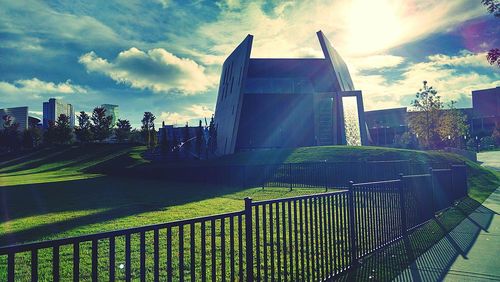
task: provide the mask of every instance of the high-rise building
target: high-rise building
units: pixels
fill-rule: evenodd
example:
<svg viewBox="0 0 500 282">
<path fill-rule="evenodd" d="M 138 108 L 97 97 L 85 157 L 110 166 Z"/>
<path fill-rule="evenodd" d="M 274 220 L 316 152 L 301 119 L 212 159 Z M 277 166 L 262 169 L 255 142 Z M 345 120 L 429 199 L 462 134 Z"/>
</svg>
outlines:
<svg viewBox="0 0 500 282">
<path fill-rule="evenodd" d="M 4 123 L 6 122 L 12 124 L 17 123 L 18 125 L 18 131 L 23 131 L 27 129 L 28 129 L 29 124 L 28 123 L 28 107 L 13 107 L 15 108 L 10 108 L 0 109 L 0 129 L 1 131 L 4 127 Z"/>
<path fill-rule="evenodd" d="M 106 109 L 106 115 L 112 117 L 112 126 L 116 126 L 117 121 L 119 117 L 119 107 L 118 105 L 106 104 L 102 104 L 101 107 L 105 109 Z"/>
<path fill-rule="evenodd" d="M 70 120 L 70 126 L 73 127 L 75 126 L 75 117 L 73 105 L 64 103 L 61 99 L 50 98 L 48 102 L 43 102 L 43 128 L 47 128 L 50 121 L 55 122 L 61 114 L 68 116 Z"/>
<path fill-rule="evenodd" d="M 224 62 L 221 77 L 214 120 L 216 124 L 217 134 L 217 153 L 222 155 L 244 150 L 260 148 L 274 148 L 345 144 L 350 145 L 361 145 L 367 143 L 367 135 L 361 91 L 355 90 L 346 64 L 321 31 L 317 35 L 325 58 L 274 59 L 262 58 L 250 58 L 253 36 L 249 34 Z"/>
</svg>

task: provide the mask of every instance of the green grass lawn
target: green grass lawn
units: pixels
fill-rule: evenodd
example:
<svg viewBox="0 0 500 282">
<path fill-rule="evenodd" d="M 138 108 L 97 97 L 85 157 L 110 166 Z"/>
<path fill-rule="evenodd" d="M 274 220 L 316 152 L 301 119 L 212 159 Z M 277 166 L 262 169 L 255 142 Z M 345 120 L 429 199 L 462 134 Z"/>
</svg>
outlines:
<svg viewBox="0 0 500 282">
<path fill-rule="evenodd" d="M 318 189 L 296 189 L 292 191 L 281 188 L 247 188 L 211 185 L 177 183 L 159 179 L 144 179 L 126 176 L 133 173 L 135 167 L 162 166 L 143 159 L 141 154 L 146 148 L 139 146 L 117 145 L 91 145 L 83 147 L 67 147 L 60 149 L 45 149 L 27 154 L 0 157 L 0 193 L 1 197 L 0 224 L 0 246 L 11 244 L 74 236 L 208 215 L 243 210 L 243 198 L 248 197 L 259 200 L 322 192 Z M 443 162 L 464 161 L 459 157 L 448 153 L 415 151 L 368 147 L 337 147 L 333 146 L 246 152 L 208 161 L 188 162 L 183 164 L 200 166 L 217 164 L 270 163 L 316 161 L 389 160 L 409 159 L 419 162 Z M 485 169 L 467 160 L 470 188 L 469 195 L 478 202 L 482 202 L 500 184 L 498 173 Z M 103 173 L 110 167 L 122 170 L 122 176 L 111 176 Z M 5 268 L 1 268 L 0 273 L 5 273 Z"/>
</svg>

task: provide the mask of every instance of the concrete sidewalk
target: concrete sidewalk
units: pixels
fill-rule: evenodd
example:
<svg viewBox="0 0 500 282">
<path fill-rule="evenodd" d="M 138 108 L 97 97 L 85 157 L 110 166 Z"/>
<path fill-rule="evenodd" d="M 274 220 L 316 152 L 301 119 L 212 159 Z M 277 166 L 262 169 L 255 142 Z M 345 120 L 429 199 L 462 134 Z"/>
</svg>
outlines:
<svg viewBox="0 0 500 282">
<path fill-rule="evenodd" d="M 394 281 L 500 281 L 500 188 L 498 188 L 485 202 L 470 214 L 456 227 L 435 245 L 422 255 L 396 278 Z"/>
</svg>

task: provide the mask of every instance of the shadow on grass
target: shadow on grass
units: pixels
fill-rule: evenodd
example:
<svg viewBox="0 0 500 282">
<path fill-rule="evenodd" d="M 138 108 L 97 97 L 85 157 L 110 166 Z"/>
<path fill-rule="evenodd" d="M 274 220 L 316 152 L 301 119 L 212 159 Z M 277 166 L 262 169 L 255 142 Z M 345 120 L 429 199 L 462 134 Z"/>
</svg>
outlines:
<svg viewBox="0 0 500 282">
<path fill-rule="evenodd" d="M 214 186 L 199 184 L 187 184 L 156 180 L 148 180 L 104 176 L 97 178 L 36 184 L 20 185 L 0 188 L 1 207 L 0 212 L 0 223 L 5 223 L 18 219 L 34 216 L 33 223 L 37 221 L 36 216 L 53 213 L 103 209 L 103 211 L 84 216 L 73 217 L 69 216 L 58 222 L 41 225 L 16 232 L 0 234 L 0 245 L 5 245 L 42 239 L 47 236 L 63 232 L 75 228 L 131 216 L 142 213 L 217 197 L 244 190 L 240 187 Z M 139 221 L 138 225 L 143 225 Z"/>
<path fill-rule="evenodd" d="M 377 252 L 361 260 L 359 266 L 339 278 L 340 281 L 393 281 L 442 281 L 456 259 L 460 256 L 467 258 L 467 254 L 475 242 L 481 231 L 487 231 L 490 225 L 495 212 L 483 206 L 478 202 L 470 198 L 465 198 L 454 207 L 447 210 L 421 227 L 412 231 L 408 236 Z"/>
</svg>

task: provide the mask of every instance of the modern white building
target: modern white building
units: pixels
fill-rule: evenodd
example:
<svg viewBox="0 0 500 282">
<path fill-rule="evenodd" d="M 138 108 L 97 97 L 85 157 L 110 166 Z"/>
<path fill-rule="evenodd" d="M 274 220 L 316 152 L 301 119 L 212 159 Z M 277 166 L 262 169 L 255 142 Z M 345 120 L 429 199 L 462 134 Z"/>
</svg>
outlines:
<svg viewBox="0 0 500 282">
<path fill-rule="evenodd" d="M 63 114 L 69 117 L 70 121 L 70 126 L 73 127 L 75 126 L 75 117 L 73 105 L 64 103 L 61 99 L 50 98 L 48 102 L 43 102 L 43 128 L 47 128 L 50 121 L 55 122 L 60 115 Z"/>
<path fill-rule="evenodd" d="M 119 117 L 119 107 L 118 105 L 108 104 L 102 104 L 101 107 L 107 110 L 106 111 L 107 116 L 111 116 L 112 118 L 112 126 L 115 127 Z"/>
</svg>

